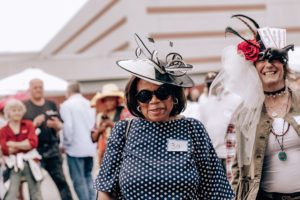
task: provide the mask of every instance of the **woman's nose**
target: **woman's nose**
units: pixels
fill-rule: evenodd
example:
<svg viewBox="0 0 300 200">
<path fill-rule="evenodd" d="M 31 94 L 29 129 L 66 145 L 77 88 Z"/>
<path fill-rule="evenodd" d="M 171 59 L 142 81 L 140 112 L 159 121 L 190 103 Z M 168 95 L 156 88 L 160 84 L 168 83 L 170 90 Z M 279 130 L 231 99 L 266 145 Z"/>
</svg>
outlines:
<svg viewBox="0 0 300 200">
<path fill-rule="evenodd" d="M 153 95 L 152 98 L 149 103 L 155 103 L 161 101 L 155 96 L 157 95 Z"/>
<path fill-rule="evenodd" d="M 264 62 L 266 62 L 265 65 L 265 67 L 273 67 L 273 64 L 267 60 Z"/>
</svg>

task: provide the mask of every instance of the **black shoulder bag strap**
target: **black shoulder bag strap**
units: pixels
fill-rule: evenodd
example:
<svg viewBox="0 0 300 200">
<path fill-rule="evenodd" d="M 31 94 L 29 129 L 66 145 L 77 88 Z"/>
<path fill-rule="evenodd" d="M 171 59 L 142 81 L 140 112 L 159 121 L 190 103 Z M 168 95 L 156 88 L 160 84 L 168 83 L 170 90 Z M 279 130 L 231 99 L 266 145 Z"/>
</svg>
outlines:
<svg viewBox="0 0 300 200">
<path fill-rule="evenodd" d="M 126 141 L 129 135 L 129 130 L 131 126 L 133 119 L 131 118 L 132 119 L 128 119 L 127 121 L 125 135 L 125 143 L 126 145 Z M 125 145 L 124 146 L 125 148 Z"/>
<path fill-rule="evenodd" d="M 116 112 L 114 116 L 113 121 L 116 122 L 120 120 L 120 117 L 124 107 L 119 106 L 119 107 L 116 108 Z"/>
</svg>

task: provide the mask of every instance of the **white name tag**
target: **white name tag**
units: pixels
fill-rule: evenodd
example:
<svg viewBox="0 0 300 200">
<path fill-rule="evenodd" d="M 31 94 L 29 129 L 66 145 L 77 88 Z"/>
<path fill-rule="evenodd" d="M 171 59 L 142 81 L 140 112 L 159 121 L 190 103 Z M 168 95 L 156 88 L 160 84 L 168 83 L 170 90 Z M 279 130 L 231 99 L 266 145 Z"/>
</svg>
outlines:
<svg viewBox="0 0 300 200">
<path fill-rule="evenodd" d="M 168 139 L 167 147 L 167 151 L 183 152 L 187 152 L 188 150 L 188 141 L 184 140 L 178 140 L 172 139 Z"/>
<path fill-rule="evenodd" d="M 298 125 L 300 125 L 300 115 L 292 117 L 294 118 Z"/>
</svg>

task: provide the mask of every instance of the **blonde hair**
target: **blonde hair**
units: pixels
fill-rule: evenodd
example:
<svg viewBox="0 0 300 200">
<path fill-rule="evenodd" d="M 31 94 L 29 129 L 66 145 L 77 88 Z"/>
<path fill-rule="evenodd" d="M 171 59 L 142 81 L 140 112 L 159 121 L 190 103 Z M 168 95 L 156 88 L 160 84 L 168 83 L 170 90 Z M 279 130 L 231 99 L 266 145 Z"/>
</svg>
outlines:
<svg viewBox="0 0 300 200">
<path fill-rule="evenodd" d="M 5 106 L 3 112 L 4 110 L 4 115 L 5 119 L 10 120 L 9 115 L 8 113 L 11 108 L 13 107 L 17 107 L 21 108 L 22 115 L 24 115 L 26 111 L 26 108 L 22 101 L 16 99 L 12 99 L 8 101 Z"/>
</svg>

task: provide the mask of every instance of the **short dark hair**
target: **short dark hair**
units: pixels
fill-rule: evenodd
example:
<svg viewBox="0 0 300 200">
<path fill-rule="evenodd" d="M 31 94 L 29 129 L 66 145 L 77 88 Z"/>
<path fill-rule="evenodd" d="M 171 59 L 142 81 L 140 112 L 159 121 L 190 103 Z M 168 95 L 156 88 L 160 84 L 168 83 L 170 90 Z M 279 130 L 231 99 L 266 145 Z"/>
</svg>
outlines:
<svg viewBox="0 0 300 200">
<path fill-rule="evenodd" d="M 142 80 L 138 77 L 134 76 L 132 76 L 130 80 L 128 82 L 125 89 L 125 99 L 127 107 L 131 114 L 137 117 L 145 118 L 141 112 L 139 112 L 137 108 L 139 104 L 138 103 L 136 96 L 137 92 L 137 85 L 140 80 Z M 170 89 L 172 91 L 172 95 L 173 101 L 175 98 L 178 99 L 178 103 L 174 104 L 173 108 L 170 114 L 170 116 L 174 116 L 180 113 L 185 110 L 186 106 L 186 95 L 185 97 L 183 88 L 174 85 L 168 84 L 166 84 Z"/>
</svg>

